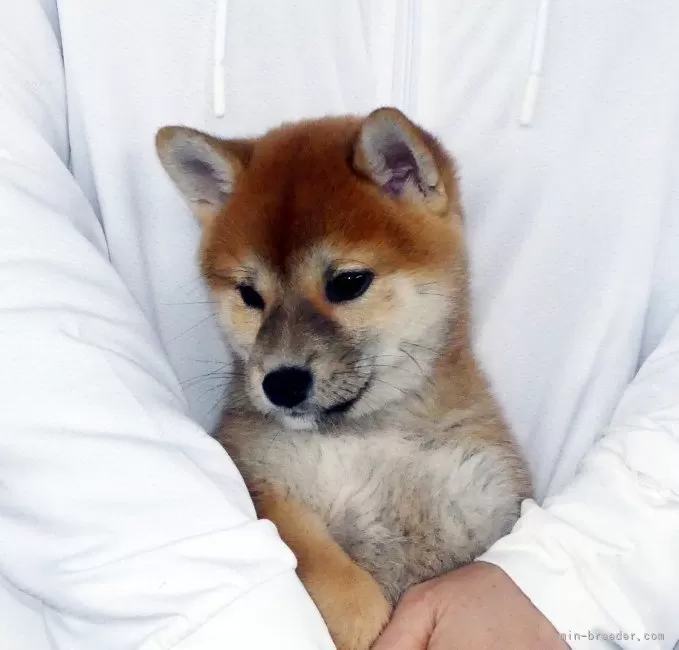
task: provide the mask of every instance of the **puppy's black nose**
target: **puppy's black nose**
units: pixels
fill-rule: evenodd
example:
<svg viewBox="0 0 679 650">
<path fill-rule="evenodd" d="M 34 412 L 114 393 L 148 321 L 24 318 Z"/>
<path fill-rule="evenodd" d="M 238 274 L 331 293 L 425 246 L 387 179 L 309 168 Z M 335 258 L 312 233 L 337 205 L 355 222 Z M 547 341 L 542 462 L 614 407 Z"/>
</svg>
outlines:
<svg viewBox="0 0 679 650">
<path fill-rule="evenodd" d="M 312 373 L 303 368 L 293 367 L 283 367 L 269 373 L 264 378 L 262 384 L 264 392 L 273 405 L 280 407 L 292 408 L 300 404 L 308 397 L 313 381 Z"/>
</svg>

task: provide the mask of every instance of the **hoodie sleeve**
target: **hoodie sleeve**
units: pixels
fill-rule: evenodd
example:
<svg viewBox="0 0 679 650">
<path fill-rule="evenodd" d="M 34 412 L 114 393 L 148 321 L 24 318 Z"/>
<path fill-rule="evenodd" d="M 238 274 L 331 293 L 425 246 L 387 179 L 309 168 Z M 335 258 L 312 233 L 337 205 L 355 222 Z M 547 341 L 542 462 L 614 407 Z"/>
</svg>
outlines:
<svg viewBox="0 0 679 650">
<path fill-rule="evenodd" d="M 574 650 L 611 648 L 672 649 L 679 640 L 679 618 L 676 611 L 679 600 L 679 311 L 675 312 L 663 338 L 651 353 L 624 394 L 608 430 L 587 455 L 577 475 L 565 489 L 544 501 L 542 508 L 530 500 L 524 504 L 523 514 L 512 533 L 495 544 L 481 559 L 502 567 L 549 620 Z"/>
<path fill-rule="evenodd" d="M 180 389 L 151 327 L 107 259 L 105 238 L 95 213 L 69 172 L 64 80 L 55 4 L 52 0 L 0 0 L 0 393 L 0 529 L 2 533 L 0 572 L 13 586 L 39 600 L 52 646 L 72 650 L 133 650 L 246 648 L 319 649 L 333 647 L 321 618 L 296 577 L 294 558 L 268 522 L 258 522 L 243 482 L 222 448 L 188 417 Z"/>
</svg>

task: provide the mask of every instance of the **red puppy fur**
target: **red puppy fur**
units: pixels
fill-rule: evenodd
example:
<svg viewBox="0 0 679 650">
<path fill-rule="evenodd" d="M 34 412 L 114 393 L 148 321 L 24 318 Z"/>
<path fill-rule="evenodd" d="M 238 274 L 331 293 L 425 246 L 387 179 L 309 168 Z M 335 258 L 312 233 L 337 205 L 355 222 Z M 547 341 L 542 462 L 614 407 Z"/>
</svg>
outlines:
<svg viewBox="0 0 679 650">
<path fill-rule="evenodd" d="M 340 650 L 368 649 L 388 619 L 393 605 L 407 587 L 469 562 L 511 528 L 530 489 L 527 471 L 472 353 L 469 332 L 468 275 L 460 201 L 453 162 L 436 139 L 394 109 L 385 108 L 364 117 L 331 118 L 286 125 L 251 140 L 223 140 L 183 127 L 162 128 L 156 139 L 160 160 L 205 228 L 200 253 L 201 269 L 216 301 L 219 320 L 235 354 L 238 370 L 219 437 L 249 484 L 260 516 L 271 519 L 298 559 L 298 573 L 320 609 Z"/>
</svg>

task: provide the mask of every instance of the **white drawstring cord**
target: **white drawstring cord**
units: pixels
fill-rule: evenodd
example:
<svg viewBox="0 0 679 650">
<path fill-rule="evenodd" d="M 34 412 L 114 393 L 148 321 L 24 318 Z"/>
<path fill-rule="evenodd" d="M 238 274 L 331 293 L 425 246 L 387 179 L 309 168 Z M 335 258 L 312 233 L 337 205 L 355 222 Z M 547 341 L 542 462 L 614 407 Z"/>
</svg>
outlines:
<svg viewBox="0 0 679 650">
<path fill-rule="evenodd" d="M 214 29 L 215 34 L 214 41 L 213 82 L 213 107 L 214 113 L 217 118 L 222 118 L 225 114 L 225 65 L 226 43 L 226 30 L 227 20 L 228 0 L 216 0 L 215 22 Z"/>
<path fill-rule="evenodd" d="M 525 86 L 519 121 L 521 126 L 531 126 L 533 122 L 538 96 L 544 61 L 546 37 L 547 33 L 549 18 L 550 0 L 540 0 L 535 28 L 529 75 Z"/>
</svg>

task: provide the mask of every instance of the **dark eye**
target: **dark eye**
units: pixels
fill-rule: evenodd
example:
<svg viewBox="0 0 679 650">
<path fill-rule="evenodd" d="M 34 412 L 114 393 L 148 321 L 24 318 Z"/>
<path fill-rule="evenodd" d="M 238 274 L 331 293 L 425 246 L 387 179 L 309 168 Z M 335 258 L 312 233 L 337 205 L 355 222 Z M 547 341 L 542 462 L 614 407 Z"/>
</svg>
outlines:
<svg viewBox="0 0 679 650">
<path fill-rule="evenodd" d="M 374 273 L 366 270 L 360 271 L 351 271 L 341 272 L 328 281 L 325 288 L 325 292 L 327 300 L 332 303 L 338 303 L 345 302 L 357 299 L 365 293 L 371 284 L 374 278 Z"/>
<path fill-rule="evenodd" d="M 244 304 L 250 308 L 262 311 L 266 305 L 262 297 L 252 286 L 246 284 L 242 284 L 237 286 L 239 292 Z"/>
</svg>

